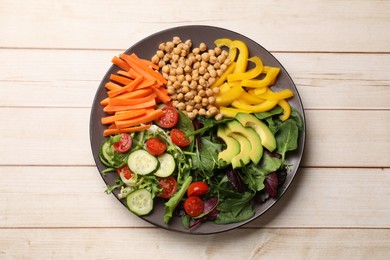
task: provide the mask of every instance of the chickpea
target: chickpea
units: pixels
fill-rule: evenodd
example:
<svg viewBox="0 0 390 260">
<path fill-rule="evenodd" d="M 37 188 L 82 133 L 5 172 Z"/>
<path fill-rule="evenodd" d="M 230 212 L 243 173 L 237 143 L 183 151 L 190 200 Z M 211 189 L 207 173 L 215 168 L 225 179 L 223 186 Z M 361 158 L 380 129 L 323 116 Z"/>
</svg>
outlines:
<svg viewBox="0 0 390 260">
<path fill-rule="evenodd" d="M 193 120 L 196 116 L 193 112 L 188 112 L 187 115 L 189 119 Z"/>
<path fill-rule="evenodd" d="M 205 62 L 209 61 L 210 57 L 210 54 L 206 52 L 201 55 L 202 57 L 202 61 L 206 61 Z"/>
<path fill-rule="evenodd" d="M 200 108 L 198 112 L 198 114 L 204 116 L 206 114 L 206 110 L 204 108 Z"/>
<path fill-rule="evenodd" d="M 207 45 L 204 43 L 200 43 L 199 48 L 201 52 L 203 52 L 207 50 Z"/>
<path fill-rule="evenodd" d="M 187 45 L 190 49 L 192 46 L 192 41 L 190 40 L 186 40 L 185 45 Z"/>
<path fill-rule="evenodd" d="M 190 89 L 189 91 L 189 88 L 185 86 L 186 87 L 182 87 L 181 89 L 181 93 L 185 94 L 189 93 Z"/>
<path fill-rule="evenodd" d="M 218 56 L 222 53 L 222 49 L 219 47 L 215 47 L 214 50 L 215 55 L 219 55 Z"/>
<path fill-rule="evenodd" d="M 162 68 L 162 72 L 165 73 L 167 73 L 168 74 L 170 70 L 170 67 L 168 65 L 164 65 Z"/>
<path fill-rule="evenodd" d="M 193 54 L 198 55 L 200 52 L 200 48 L 194 48 L 192 51 Z"/>
<path fill-rule="evenodd" d="M 194 98 L 194 101 L 197 103 L 201 103 L 202 99 L 202 97 L 198 95 L 197 94 Z"/>
<path fill-rule="evenodd" d="M 220 90 L 220 88 L 219 87 L 215 87 L 212 89 L 214 94 L 219 94 Z"/>
<path fill-rule="evenodd" d="M 216 115 L 214 116 L 216 117 L 214 117 L 216 121 L 221 121 L 223 118 L 223 114 L 219 113 Z"/>
<path fill-rule="evenodd" d="M 204 79 L 207 80 L 210 78 L 210 73 L 208 72 L 206 72 L 203 76 Z"/>
<path fill-rule="evenodd" d="M 174 38 L 173 36 L 173 42 L 172 40 L 173 44 L 175 44 L 176 45 L 182 42 L 180 38 L 180 37 L 175 36 Z"/>
<path fill-rule="evenodd" d="M 160 68 L 164 66 L 165 65 L 166 65 L 165 61 L 164 60 L 160 60 L 158 64 L 158 65 Z"/>
<path fill-rule="evenodd" d="M 216 82 L 216 78 L 214 77 L 210 77 L 208 80 L 208 84 L 211 86 L 212 85 Z"/>
<path fill-rule="evenodd" d="M 176 107 L 177 107 L 178 110 L 183 111 L 186 107 L 187 106 L 183 103 L 185 102 L 179 102 Z"/>
<path fill-rule="evenodd" d="M 191 105 L 187 105 L 185 109 L 187 112 L 193 112 L 191 111 L 195 108 Z"/>
<path fill-rule="evenodd" d="M 198 92 L 198 95 L 203 98 L 204 97 L 206 96 L 206 92 L 202 89 L 201 88 Z"/>
<path fill-rule="evenodd" d="M 177 100 L 182 101 L 184 98 L 184 94 L 183 93 L 179 93 L 177 96 Z"/>
<path fill-rule="evenodd" d="M 164 56 L 164 52 L 162 50 L 158 50 L 156 53 L 156 56 L 160 59 L 162 59 Z"/>
<path fill-rule="evenodd" d="M 158 49 L 164 51 L 165 49 L 166 44 L 165 43 L 161 43 L 161 45 L 160 43 Z"/>
<path fill-rule="evenodd" d="M 189 73 L 192 71 L 191 67 L 188 65 L 187 64 L 184 68 L 184 72 Z"/>
<path fill-rule="evenodd" d="M 181 85 L 179 81 L 175 81 L 173 84 L 173 87 L 177 90 L 179 90 L 181 87 Z"/>
<path fill-rule="evenodd" d="M 216 101 L 216 98 L 214 96 L 210 96 L 209 98 L 208 96 L 208 100 L 209 104 L 214 105 Z"/>
<path fill-rule="evenodd" d="M 214 96 L 213 95 L 214 93 L 212 89 L 208 88 L 206 91 L 207 98 L 208 97 Z"/>
<path fill-rule="evenodd" d="M 192 68 L 196 70 L 200 68 L 201 67 L 201 63 L 198 61 L 194 63 L 192 67 Z"/>
<path fill-rule="evenodd" d="M 210 56 L 209 62 L 212 64 L 215 64 L 217 61 L 217 57 L 215 56 Z"/>
<path fill-rule="evenodd" d="M 176 75 L 183 75 L 184 73 L 183 74 L 184 71 L 182 67 L 178 67 L 176 70 Z"/>
<path fill-rule="evenodd" d="M 175 94 L 176 92 L 175 88 L 172 86 L 168 86 L 167 89 L 168 94 L 171 95 Z"/>
<path fill-rule="evenodd" d="M 208 109 L 208 112 L 210 112 L 210 115 L 211 117 L 216 115 L 218 113 L 218 109 L 216 107 L 212 106 L 212 107 Z"/>
<path fill-rule="evenodd" d="M 160 59 L 157 55 L 153 55 L 151 59 L 152 62 L 156 64 L 158 64 L 158 63 Z"/>
<path fill-rule="evenodd" d="M 168 79 L 172 82 L 175 82 L 176 80 L 176 76 L 174 75 L 170 75 Z M 175 71 L 173 70 L 170 71 L 173 73 L 175 73 Z"/>
<path fill-rule="evenodd" d="M 199 85 L 204 86 L 206 85 L 206 79 L 204 77 L 200 77 L 198 83 L 199 81 Z"/>
<path fill-rule="evenodd" d="M 202 67 L 201 67 L 198 69 L 199 73 L 199 74 L 204 75 L 206 72 L 206 68 Z"/>
<path fill-rule="evenodd" d="M 184 81 L 185 80 L 185 76 L 182 74 L 177 76 L 177 81 L 181 82 L 180 83 Z"/>
</svg>

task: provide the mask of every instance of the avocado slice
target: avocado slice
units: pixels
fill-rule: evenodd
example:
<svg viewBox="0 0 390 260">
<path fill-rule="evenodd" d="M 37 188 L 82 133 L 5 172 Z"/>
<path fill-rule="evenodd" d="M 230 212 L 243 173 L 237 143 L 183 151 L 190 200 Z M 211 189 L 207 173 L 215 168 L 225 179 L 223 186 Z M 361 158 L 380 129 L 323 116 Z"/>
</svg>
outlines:
<svg viewBox="0 0 390 260">
<path fill-rule="evenodd" d="M 218 157 L 219 160 L 223 160 L 228 166 L 229 163 L 230 165 L 233 158 L 240 153 L 240 145 L 238 141 L 232 137 L 228 136 L 227 133 L 227 128 L 224 126 L 219 126 L 217 132 L 217 136 L 222 139 L 225 143 L 227 147 L 223 151 L 219 152 Z"/>
<path fill-rule="evenodd" d="M 275 150 L 276 146 L 276 140 L 274 136 L 266 124 L 264 123 L 255 116 L 252 114 L 244 113 L 240 112 L 239 114 L 238 112 L 235 118 L 245 127 L 250 127 L 254 129 L 260 137 L 262 145 L 269 151 L 271 152 Z"/>
<path fill-rule="evenodd" d="M 254 129 L 249 127 L 245 127 L 239 122 L 235 120 L 228 122 L 227 125 L 231 132 L 237 133 L 240 134 L 246 138 L 247 138 L 250 143 L 251 147 L 251 149 L 249 150 L 244 151 L 249 154 L 250 159 L 254 164 L 258 164 L 263 154 L 263 148 L 260 137 L 259 136 L 255 131 Z"/>
<path fill-rule="evenodd" d="M 248 139 L 244 136 L 238 133 L 232 132 L 231 132 L 229 128 L 228 135 L 230 136 L 238 141 L 240 145 L 240 153 L 236 155 L 236 156 L 232 158 L 231 163 L 233 169 L 242 167 L 242 164 L 245 165 L 249 163 L 250 161 L 249 153 L 247 152 L 251 150 L 251 144 Z"/>
</svg>

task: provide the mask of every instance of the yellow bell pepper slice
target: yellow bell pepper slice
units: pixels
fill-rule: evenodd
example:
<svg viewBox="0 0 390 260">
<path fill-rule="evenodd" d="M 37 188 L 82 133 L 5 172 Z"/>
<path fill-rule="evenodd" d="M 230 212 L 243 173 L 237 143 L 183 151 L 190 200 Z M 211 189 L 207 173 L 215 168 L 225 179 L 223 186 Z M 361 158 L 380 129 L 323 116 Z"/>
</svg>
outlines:
<svg viewBox="0 0 390 260">
<path fill-rule="evenodd" d="M 241 94 L 244 90 L 241 86 L 240 84 L 234 84 L 231 88 L 224 93 L 220 95 L 216 96 L 216 106 L 226 106 L 230 105 L 233 101 L 238 99 Z"/>
<path fill-rule="evenodd" d="M 283 113 L 279 118 L 283 121 L 287 120 L 290 117 L 291 113 L 291 107 L 287 101 L 285 100 L 280 100 L 279 102 L 278 100 L 278 105 L 282 108 L 284 112 Z"/>
<path fill-rule="evenodd" d="M 270 89 L 268 89 L 268 91 L 262 94 L 257 95 L 256 90 L 254 91 L 257 97 L 269 100 L 277 100 L 277 101 L 293 97 L 294 95 L 294 93 L 289 89 L 285 89 L 281 91 L 277 92 L 274 92 Z"/>
<path fill-rule="evenodd" d="M 224 83 L 219 87 L 220 91 L 219 89 L 219 94 L 217 95 L 221 95 L 223 94 L 229 90 L 231 88 L 227 82 Z"/>
<path fill-rule="evenodd" d="M 232 62 L 225 71 L 218 79 L 216 82 L 211 85 L 211 88 L 218 87 L 220 87 L 226 80 L 228 75 L 232 73 L 236 65 L 236 63 L 234 62 Z"/>
<path fill-rule="evenodd" d="M 258 104 L 264 102 L 265 100 L 258 97 L 252 94 L 252 95 L 245 91 L 244 90 L 238 100 L 242 102 L 242 101 L 249 104 Z"/>
<path fill-rule="evenodd" d="M 237 49 L 235 48 L 233 49 L 230 47 L 232 40 L 228 38 L 222 38 L 215 40 L 214 43 L 217 47 L 221 47 L 220 48 L 224 46 L 228 48 L 229 48 L 229 53 L 228 57 L 232 62 L 235 61 L 237 53 Z"/>
<path fill-rule="evenodd" d="M 242 85 L 245 87 L 252 88 L 261 88 L 272 85 L 275 83 L 277 76 L 280 71 L 280 68 L 265 66 L 264 65 L 263 72 L 263 73 L 267 74 L 265 76 L 263 79 L 245 79 L 242 81 Z"/>
<path fill-rule="evenodd" d="M 235 48 L 238 49 L 238 56 L 236 62 L 237 63 L 233 73 L 242 73 L 246 71 L 247 67 L 249 52 L 247 45 L 243 42 L 239 40 L 233 40 L 230 45 L 230 50 L 235 49 Z"/>
<path fill-rule="evenodd" d="M 252 113 L 264 112 L 269 110 L 276 106 L 278 102 L 277 100 L 267 100 L 259 104 L 255 105 L 251 105 L 245 104 L 237 100 L 231 103 L 232 106 L 238 109 L 241 109 L 249 112 Z"/>
<path fill-rule="evenodd" d="M 222 106 L 218 108 L 220 109 L 219 110 L 222 115 L 227 118 L 236 118 L 234 117 L 238 114 L 236 113 L 249 113 L 249 112 L 244 110 L 228 107 Z"/>
<path fill-rule="evenodd" d="M 248 61 L 255 63 L 255 67 L 245 72 L 237 73 L 233 73 L 228 75 L 227 77 L 227 81 L 229 82 L 255 78 L 261 74 L 263 70 L 263 63 L 261 59 L 257 56 L 254 56 L 250 58 L 249 57 Z"/>
</svg>

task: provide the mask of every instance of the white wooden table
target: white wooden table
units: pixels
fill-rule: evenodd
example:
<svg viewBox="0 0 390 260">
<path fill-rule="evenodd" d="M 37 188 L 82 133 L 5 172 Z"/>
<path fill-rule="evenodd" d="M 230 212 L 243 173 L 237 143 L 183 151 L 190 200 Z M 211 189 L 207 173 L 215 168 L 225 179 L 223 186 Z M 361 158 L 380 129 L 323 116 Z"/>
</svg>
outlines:
<svg viewBox="0 0 390 260">
<path fill-rule="evenodd" d="M 0 6 L 0 259 L 265 259 L 389 259 L 390 252 L 390 1 L 347 0 L 343 1 L 217 1 L 201 0 L 194 2 L 168 1 L 44 1 L 2 0 Z M 273 208 L 251 224 L 226 233 L 203 236 L 182 235 L 155 227 L 130 214 L 115 198 L 104 193 L 105 186 L 94 164 L 89 141 L 89 116 L 93 98 L 99 83 L 110 64 L 111 58 L 148 35 L 167 28 L 194 24 L 212 25 L 233 30 L 253 39 L 266 48 L 283 64 L 294 80 L 303 100 L 307 119 L 307 145 L 301 169 L 289 190 Z"/>
</svg>

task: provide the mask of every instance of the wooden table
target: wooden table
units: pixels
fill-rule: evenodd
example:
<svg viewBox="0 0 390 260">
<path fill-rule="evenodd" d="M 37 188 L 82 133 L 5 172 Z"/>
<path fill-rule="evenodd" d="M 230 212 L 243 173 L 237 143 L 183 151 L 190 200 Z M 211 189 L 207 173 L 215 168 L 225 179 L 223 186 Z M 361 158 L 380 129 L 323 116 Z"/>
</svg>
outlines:
<svg viewBox="0 0 390 260">
<path fill-rule="evenodd" d="M 0 259 L 254 259 L 388 259 L 390 252 L 390 10 L 390 1 L 347 0 L 343 1 L 215 1 L 203 0 L 185 3 L 181 1 L 94 1 L 40 1 L 4 0 L 0 3 L 0 122 Z M 273 208 L 251 224 L 226 233 L 203 236 L 184 235 L 154 227 L 131 214 L 115 198 L 104 193 L 105 186 L 94 164 L 89 141 L 89 115 L 95 92 L 113 57 L 148 35 L 167 28 L 193 24 L 213 25 L 239 32 L 267 48 L 283 64 L 294 80 L 303 100 L 307 119 L 307 144 L 302 166 L 289 190 Z"/>
</svg>

